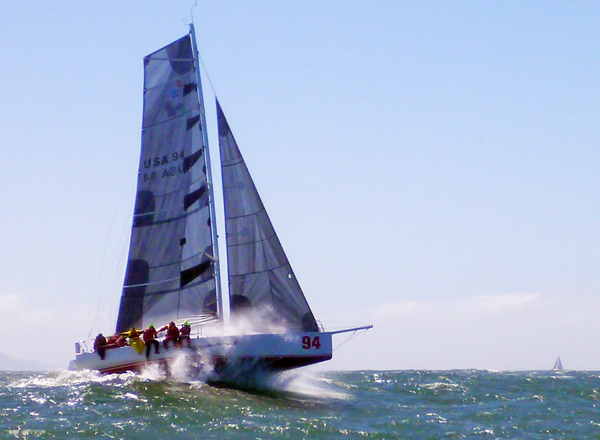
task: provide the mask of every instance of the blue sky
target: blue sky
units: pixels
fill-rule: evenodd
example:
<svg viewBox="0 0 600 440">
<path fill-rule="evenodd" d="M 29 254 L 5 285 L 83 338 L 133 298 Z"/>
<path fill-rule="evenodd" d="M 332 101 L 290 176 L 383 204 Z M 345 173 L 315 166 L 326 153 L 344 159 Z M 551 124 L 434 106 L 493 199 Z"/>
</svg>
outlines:
<svg viewBox="0 0 600 440">
<path fill-rule="evenodd" d="M 201 56 L 262 197 L 315 315 L 324 322 L 374 323 L 375 328 L 341 346 L 323 369 L 445 369 L 449 368 L 546 369 L 561 355 L 565 368 L 599 370 L 600 257 L 599 208 L 600 5 L 595 2 L 495 2 L 309 1 L 299 2 L 224 0 L 218 2 L 198 1 L 194 16 Z M 143 57 L 186 33 L 193 2 L 127 1 L 48 1 L 34 5 L 11 2 L 0 5 L 0 84 L 0 147 L 4 161 L 0 202 L 4 212 L 0 272 L 0 319 L 6 331 L 2 352 L 13 357 L 41 361 L 64 367 L 73 355 L 73 343 L 93 333 L 113 330 L 126 258 L 140 142 Z M 38 343 L 23 345 L 23 331 L 44 336 Z"/>
</svg>

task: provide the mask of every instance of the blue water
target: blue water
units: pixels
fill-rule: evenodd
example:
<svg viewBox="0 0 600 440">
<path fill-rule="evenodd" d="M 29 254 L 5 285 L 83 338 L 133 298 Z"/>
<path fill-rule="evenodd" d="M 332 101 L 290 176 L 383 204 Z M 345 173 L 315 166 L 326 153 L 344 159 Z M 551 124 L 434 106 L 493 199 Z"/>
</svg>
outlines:
<svg viewBox="0 0 600 440">
<path fill-rule="evenodd" d="M 90 372 L 55 371 L 42 373 L 0 372 L 0 439 L 89 438 L 116 439 L 461 439 L 600 439 L 600 372 L 559 372 L 419 371 L 298 372 L 264 380 L 245 391 L 209 386 L 199 378 L 177 377 L 166 378 L 157 372 L 103 376 Z"/>
</svg>

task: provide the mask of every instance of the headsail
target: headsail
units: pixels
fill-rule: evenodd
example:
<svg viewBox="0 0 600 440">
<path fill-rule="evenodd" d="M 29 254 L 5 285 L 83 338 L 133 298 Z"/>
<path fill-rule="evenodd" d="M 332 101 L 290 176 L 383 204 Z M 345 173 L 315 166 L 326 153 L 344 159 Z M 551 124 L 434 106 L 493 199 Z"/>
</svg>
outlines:
<svg viewBox="0 0 600 440">
<path fill-rule="evenodd" d="M 232 323 L 244 315 L 255 325 L 275 326 L 278 330 L 318 331 L 318 326 L 267 214 L 222 110 L 217 100 L 217 115 L 224 193 L 227 253 L 228 261 L 230 306 Z"/>
<path fill-rule="evenodd" d="M 140 328 L 151 322 L 164 322 L 217 311 L 213 215 L 209 206 L 210 174 L 207 170 L 207 160 L 204 109 L 194 53 L 193 28 L 189 34 L 144 58 L 144 104 L 142 134 L 142 145 L 130 248 L 116 331 L 121 332 L 134 326 Z"/>
</svg>

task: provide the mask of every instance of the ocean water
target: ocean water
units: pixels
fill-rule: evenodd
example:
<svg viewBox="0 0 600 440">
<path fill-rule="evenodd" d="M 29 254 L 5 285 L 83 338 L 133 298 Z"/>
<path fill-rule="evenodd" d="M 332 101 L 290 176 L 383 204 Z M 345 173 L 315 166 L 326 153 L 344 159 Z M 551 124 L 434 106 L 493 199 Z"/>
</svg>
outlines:
<svg viewBox="0 0 600 440">
<path fill-rule="evenodd" d="M 159 372 L 102 376 L 92 372 L 0 372 L 0 439 L 7 439 L 227 439 L 600 439 L 600 373 L 575 371 L 501 372 L 461 370 L 457 371 L 403 371 L 299 372 L 261 379 L 248 385 L 246 391 L 209 386 L 199 377 L 165 377 Z"/>
</svg>

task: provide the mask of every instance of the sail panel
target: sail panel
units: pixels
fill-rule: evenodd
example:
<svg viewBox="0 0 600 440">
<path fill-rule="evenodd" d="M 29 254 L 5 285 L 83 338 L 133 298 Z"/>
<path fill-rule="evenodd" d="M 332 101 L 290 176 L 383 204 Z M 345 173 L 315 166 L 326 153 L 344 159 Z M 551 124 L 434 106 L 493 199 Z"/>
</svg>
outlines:
<svg viewBox="0 0 600 440">
<path fill-rule="evenodd" d="M 220 106 L 217 100 L 217 113 L 224 194 L 226 236 L 228 263 L 231 316 L 232 322 L 261 323 L 275 331 L 319 331 L 316 322 L 272 225 Z"/>
<path fill-rule="evenodd" d="M 223 183 L 224 193 L 228 195 L 229 199 L 226 203 L 229 208 L 227 219 L 234 219 L 266 211 L 257 193 L 253 182 L 247 170 L 244 162 L 230 160 L 222 162 L 222 169 L 227 171 L 223 176 Z M 230 155 L 236 152 L 231 150 L 237 148 L 234 143 L 221 143 L 223 152 Z M 226 139 L 221 137 L 219 139 Z"/>
<path fill-rule="evenodd" d="M 191 112 L 198 108 L 190 107 L 191 104 L 184 94 L 184 84 L 182 80 L 177 80 L 146 91 L 145 96 L 145 100 L 148 105 L 145 109 L 144 116 L 144 128 L 163 123 L 183 115 L 194 116 Z M 185 123 L 187 131 L 188 122 L 186 117 Z M 193 76 L 193 74 L 187 77 Z"/>
<path fill-rule="evenodd" d="M 261 272 L 278 270 L 288 264 L 285 254 L 283 252 L 280 244 L 276 237 L 271 237 L 271 240 L 263 240 L 251 242 L 241 245 L 233 245 L 228 248 L 228 258 L 231 258 L 231 264 L 232 268 L 230 275 L 234 276 Z"/>
<path fill-rule="evenodd" d="M 206 189 L 209 184 L 207 176 L 201 122 L 198 116 L 202 110 L 197 90 L 191 39 L 190 34 L 144 58 L 144 106 L 142 128 L 142 142 L 133 225 L 125 280 L 117 324 L 117 333 L 133 327 L 141 328 L 152 322 L 158 325 L 182 317 L 204 314 L 204 304 L 215 291 L 212 223 Z M 188 127 L 189 118 L 198 120 L 192 128 Z"/>
<path fill-rule="evenodd" d="M 264 209 L 249 215 L 228 218 L 227 221 L 230 225 L 230 231 L 236 231 L 229 234 L 229 238 L 231 246 L 236 246 L 268 239 L 276 236 L 275 231 L 272 226 Z"/>
</svg>

